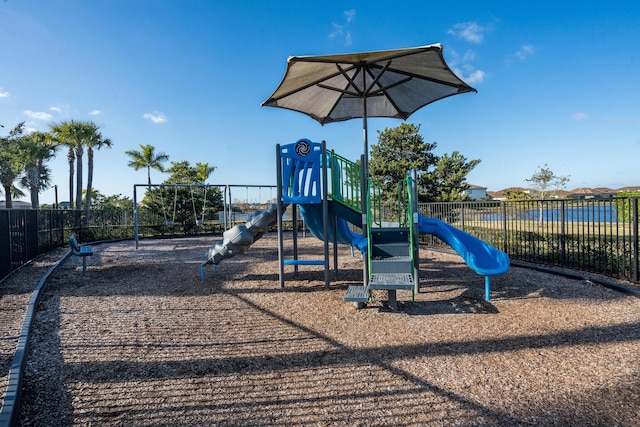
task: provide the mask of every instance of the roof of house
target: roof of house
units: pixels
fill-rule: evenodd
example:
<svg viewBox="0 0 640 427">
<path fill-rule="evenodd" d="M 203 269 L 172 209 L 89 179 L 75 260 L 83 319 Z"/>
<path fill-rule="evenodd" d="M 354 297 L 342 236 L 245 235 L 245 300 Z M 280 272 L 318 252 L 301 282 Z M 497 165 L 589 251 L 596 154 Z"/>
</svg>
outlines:
<svg viewBox="0 0 640 427">
<path fill-rule="evenodd" d="M 468 188 L 471 189 L 478 189 L 482 190 L 482 189 L 486 190 L 488 188 L 486 187 L 480 186 L 472 184 L 468 184 Z"/>
</svg>

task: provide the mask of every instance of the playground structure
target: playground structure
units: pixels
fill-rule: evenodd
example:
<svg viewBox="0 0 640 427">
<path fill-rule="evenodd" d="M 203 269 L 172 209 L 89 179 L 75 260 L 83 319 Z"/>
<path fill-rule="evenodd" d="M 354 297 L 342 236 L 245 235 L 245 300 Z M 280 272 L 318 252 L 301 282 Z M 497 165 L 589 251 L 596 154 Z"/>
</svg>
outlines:
<svg viewBox="0 0 640 427">
<path fill-rule="evenodd" d="M 301 265 L 322 266 L 324 270 L 325 287 L 329 288 L 330 255 L 328 243 L 333 243 L 334 267 L 337 273 L 337 244 L 346 244 L 359 250 L 363 257 L 363 285 L 349 286 L 344 298 L 344 302 L 353 302 L 358 308 L 371 299 L 371 290 L 387 290 L 391 309 L 397 307 L 396 290 L 412 291 L 412 301 L 418 290 L 418 234 L 432 234 L 452 247 L 474 271 L 485 277 L 485 299 L 490 300 L 490 276 L 502 274 L 508 270 L 510 262 L 506 254 L 481 240 L 434 218 L 425 218 L 417 210 L 416 171 L 409 171 L 405 179 L 398 184 L 398 195 L 394 218 L 385 218 L 380 187 L 375 180 L 365 178 L 359 165 L 327 150 L 325 144 L 301 139 L 295 143 L 276 147 L 277 163 L 277 203 L 266 211 L 258 211 L 243 225 L 236 226 L 223 234 L 223 241 L 217 243 L 208 250 L 204 262 L 200 265 L 203 281 L 205 265 L 212 264 L 215 270 L 219 262 L 243 252 L 265 232 L 270 225 L 278 224 L 278 243 L 280 287 L 284 287 L 284 266 L 293 266 L 296 273 Z M 298 208 L 311 234 L 324 242 L 323 259 L 299 259 L 297 251 L 297 213 Z M 284 244 L 282 218 L 285 208 L 292 204 L 293 225 L 293 258 L 284 260 Z M 352 228 L 361 229 L 360 233 L 354 232 Z"/>
<path fill-rule="evenodd" d="M 135 184 L 133 188 L 134 214 L 134 231 L 135 249 L 139 248 L 139 228 L 140 216 L 138 198 L 138 188 L 148 189 L 153 188 L 159 189 L 160 213 L 162 223 L 159 223 L 155 226 L 168 230 L 174 230 L 179 226 L 183 225 L 176 216 L 177 204 L 188 204 L 183 209 L 190 211 L 189 220 L 199 228 L 204 226 L 221 225 L 226 231 L 238 222 L 251 215 L 237 212 L 238 205 L 253 208 L 257 205 L 268 208 L 269 202 L 264 202 L 262 195 L 262 190 L 268 190 L 268 200 L 275 199 L 274 191 L 276 186 L 270 185 L 202 184 Z M 220 190 L 223 206 L 221 211 L 216 210 L 209 200 L 215 190 Z M 237 195 L 240 190 L 244 190 L 245 194 L 244 202 L 240 203 L 240 199 L 234 199 L 233 195 Z M 249 197 L 249 190 L 254 199 L 252 204 Z M 179 192 L 186 192 L 180 195 Z"/>
</svg>

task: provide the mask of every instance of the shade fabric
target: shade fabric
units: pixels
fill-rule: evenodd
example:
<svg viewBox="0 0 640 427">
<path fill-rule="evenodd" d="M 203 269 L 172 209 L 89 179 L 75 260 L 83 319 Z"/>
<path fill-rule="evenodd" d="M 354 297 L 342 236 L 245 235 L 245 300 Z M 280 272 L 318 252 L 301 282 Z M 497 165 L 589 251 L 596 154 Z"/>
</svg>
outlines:
<svg viewBox="0 0 640 427">
<path fill-rule="evenodd" d="M 305 113 L 322 124 L 347 120 L 354 118 L 383 117 L 406 119 L 414 112 L 427 104 L 446 97 L 476 90 L 465 83 L 453 73 L 445 62 L 440 43 L 414 48 L 321 56 L 294 56 L 289 58 L 284 78 L 274 93 L 261 105 L 283 108 Z"/>
</svg>

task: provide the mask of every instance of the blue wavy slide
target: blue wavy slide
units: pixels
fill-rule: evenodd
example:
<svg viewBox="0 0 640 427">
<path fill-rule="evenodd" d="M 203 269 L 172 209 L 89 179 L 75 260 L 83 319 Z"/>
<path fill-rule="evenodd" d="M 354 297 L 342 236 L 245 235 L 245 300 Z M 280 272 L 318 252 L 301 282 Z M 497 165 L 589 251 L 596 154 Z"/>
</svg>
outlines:
<svg viewBox="0 0 640 427">
<path fill-rule="evenodd" d="M 487 243 L 437 219 L 424 217 L 420 213 L 418 217 L 419 233 L 424 234 L 432 234 L 452 247 L 474 271 L 481 275 L 489 276 L 503 274 L 509 269 L 510 261 L 508 255 Z M 303 217 L 309 230 L 316 238 L 323 240 L 322 204 L 309 204 L 307 205 L 299 205 Z M 350 229 L 348 223 L 345 219 L 338 216 L 336 223 L 336 229 L 337 243 L 353 245 L 363 252 L 367 250 L 367 240 Z M 333 222 L 329 221 L 329 238 L 332 243 L 334 233 Z"/>
<path fill-rule="evenodd" d="M 508 255 L 489 244 L 456 228 L 436 219 L 424 217 L 419 214 L 419 232 L 422 234 L 432 234 L 449 245 L 464 259 L 467 264 L 479 274 L 487 276 L 502 274 L 508 270 L 510 263 Z"/>
<path fill-rule="evenodd" d="M 321 204 L 302 204 L 298 206 L 306 224 L 313 236 L 324 241 L 323 231 L 322 208 Z M 351 245 L 357 247 L 361 252 L 365 253 L 367 249 L 367 239 L 362 237 L 362 235 L 354 232 L 350 229 L 347 221 L 338 215 L 336 223 L 336 230 L 337 243 Z M 333 242 L 334 231 L 333 228 L 333 221 L 329 221 L 329 242 Z"/>
</svg>

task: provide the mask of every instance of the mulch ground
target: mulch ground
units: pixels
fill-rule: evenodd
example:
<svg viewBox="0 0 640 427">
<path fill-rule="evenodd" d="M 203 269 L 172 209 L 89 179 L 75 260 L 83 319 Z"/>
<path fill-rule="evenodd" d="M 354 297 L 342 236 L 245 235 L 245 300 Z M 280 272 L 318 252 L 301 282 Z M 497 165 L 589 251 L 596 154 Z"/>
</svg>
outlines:
<svg viewBox="0 0 640 427">
<path fill-rule="evenodd" d="M 142 241 L 137 251 L 131 241 L 93 246 L 95 254 L 89 261 L 88 278 L 82 279 L 82 261 L 73 256 L 54 274 L 38 307 L 25 377 L 20 425 L 93 425 L 152 426 L 197 425 L 456 425 L 506 426 L 531 425 L 632 426 L 640 424 L 640 300 L 585 281 L 578 281 L 521 268 L 511 268 L 506 274 L 492 278 L 492 300 L 484 301 L 484 282 L 455 255 L 421 250 L 420 292 L 411 303 L 411 292 L 398 292 L 399 310 L 388 309 L 386 291 L 375 291 L 373 301 L 361 310 L 341 300 L 348 286 L 362 282 L 361 259 L 342 246 L 339 255 L 339 277 L 332 277 L 331 289 L 325 289 L 321 269 L 301 266 L 298 276 L 287 266 L 285 289 L 279 289 L 276 235 L 266 235 L 244 253 L 221 263 L 216 274 L 208 266 L 203 284 L 198 270 L 206 249 L 216 242 L 210 237 Z M 3 332 L 0 338 L 2 375 L 8 368 L 28 297 L 54 255 L 37 262 L 0 284 Z M 323 243 L 313 238 L 299 239 L 301 258 L 321 258 Z M 7 376 L 0 378 L 3 393 Z"/>
</svg>

